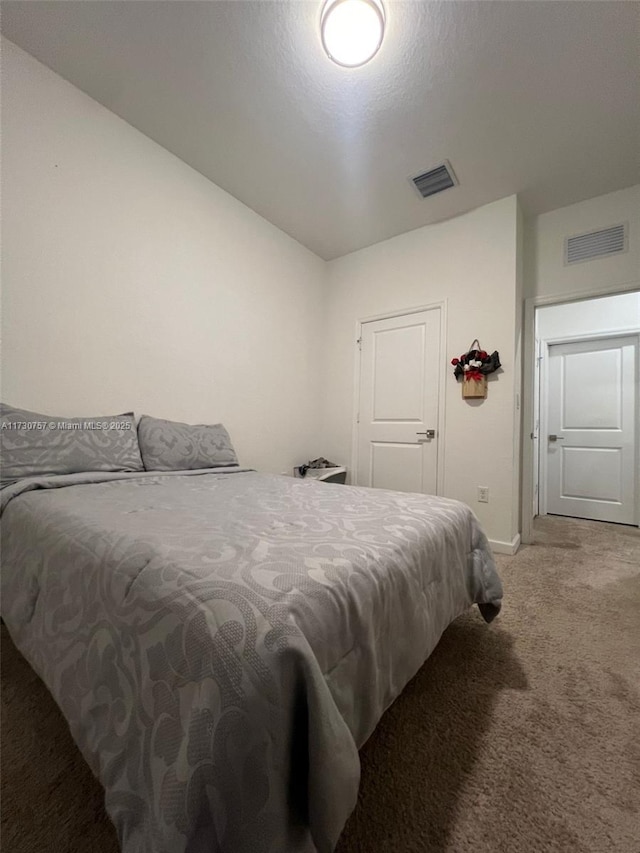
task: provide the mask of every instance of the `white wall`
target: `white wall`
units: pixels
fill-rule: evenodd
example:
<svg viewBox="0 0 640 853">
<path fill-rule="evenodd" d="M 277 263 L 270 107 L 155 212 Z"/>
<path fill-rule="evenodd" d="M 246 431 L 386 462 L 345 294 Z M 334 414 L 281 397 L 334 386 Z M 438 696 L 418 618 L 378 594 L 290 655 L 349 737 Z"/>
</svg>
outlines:
<svg viewBox="0 0 640 853">
<path fill-rule="evenodd" d="M 321 316 L 325 264 L 316 256 L 5 39 L 2 43 L 3 119 L 3 205 L 10 215 L 3 217 L 2 301 L 3 305 L 2 399 L 16 406 L 67 416 L 115 413 L 130 410 L 194 422 L 225 422 L 243 463 L 264 470 L 283 471 L 321 452 L 317 441 L 320 400 L 314 391 L 319 363 L 319 333 L 308 321 Z"/>
<path fill-rule="evenodd" d="M 442 367 L 446 391 L 444 493 L 470 503 L 494 542 L 512 543 L 518 531 L 520 350 L 521 346 L 521 295 L 571 295 L 640 286 L 640 185 L 545 214 L 523 224 L 515 195 L 450 221 L 411 232 L 326 264 L 152 141 L 3 39 L 3 203 L 12 216 L 3 218 L 2 296 L 3 318 L 2 399 L 19 406 L 68 416 L 131 410 L 191 421 L 225 421 L 244 464 L 277 472 L 319 454 L 351 464 L 356 320 L 442 301 L 447 302 L 447 358 L 461 354 L 478 335 L 484 348 L 500 350 L 504 371 L 490 378 L 487 401 L 465 402 L 447 364 Z M 623 255 L 565 268 L 562 241 L 569 235 L 623 221 L 630 223 L 630 250 Z M 476 502 L 477 485 L 490 487 L 490 504 Z"/>
<path fill-rule="evenodd" d="M 632 292 L 601 298 L 539 307 L 536 312 L 536 338 L 543 340 L 583 335 L 640 330 L 640 292 Z"/>
<path fill-rule="evenodd" d="M 640 184 L 632 187 L 587 200 L 543 214 L 527 221 L 525 227 L 524 260 L 525 296 L 528 300 L 524 339 L 523 429 L 522 502 L 523 509 L 522 526 L 523 541 L 532 542 L 531 508 L 536 505 L 535 488 L 538 454 L 537 442 L 529 440 L 529 433 L 535 430 L 537 405 L 535 371 L 534 316 L 533 300 L 556 301 L 640 289 Z M 628 222 L 628 251 L 618 254 L 568 266 L 564 265 L 564 242 L 567 237 Z M 574 309 L 568 303 L 562 316 L 569 317 Z"/>
<path fill-rule="evenodd" d="M 525 220 L 519 203 L 517 210 L 516 253 L 515 314 L 514 394 L 515 398 L 513 427 L 514 439 L 514 447 L 512 481 L 512 491 L 515 508 L 512 523 L 512 538 L 521 533 L 521 487 L 523 436 L 522 397 L 523 390 L 522 375 L 522 364 L 524 345 L 524 301 L 525 269 L 524 264 Z"/>
<path fill-rule="evenodd" d="M 525 295 L 529 297 L 564 296 L 619 290 L 633 284 L 640 284 L 640 184 L 632 187 L 588 200 L 541 215 L 527 223 L 526 248 Z M 624 223 L 629 222 L 629 248 L 627 252 L 568 266 L 564 266 L 564 241 L 566 237 Z"/>
<path fill-rule="evenodd" d="M 499 350 L 504 371 L 489 378 L 488 398 L 481 403 L 465 401 L 448 363 L 442 367 L 446 391 L 446 410 L 444 494 L 468 502 L 478 515 L 493 541 L 511 543 L 517 532 L 518 451 L 514 425 L 520 422 L 515 410 L 515 395 L 520 373 L 515 350 L 521 306 L 517 305 L 517 202 L 515 195 L 452 220 L 412 231 L 329 263 L 325 335 L 324 454 L 338 463 L 351 463 L 353 425 L 356 325 L 359 319 L 445 300 L 447 304 L 447 361 L 467 350 L 475 336 L 486 350 Z M 477 503 L 477 485 L 490 487 L 490 504 Z"/>
</svg>

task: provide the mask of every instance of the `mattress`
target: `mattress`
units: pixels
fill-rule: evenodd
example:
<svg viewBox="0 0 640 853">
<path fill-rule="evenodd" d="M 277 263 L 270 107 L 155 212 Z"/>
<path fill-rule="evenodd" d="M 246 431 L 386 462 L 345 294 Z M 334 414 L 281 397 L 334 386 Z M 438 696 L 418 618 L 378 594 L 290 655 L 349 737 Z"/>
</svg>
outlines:
<svg viewBox="0 0 640 853">
<path fill-rule="evenodd" d="M 319 853 L 333 850 L 358 795 L 359 751 L 382 715 L 427 658 L 447 626 L 476 602 L 487 622 L 500 610 L 502 589 L 485 536 L 471 510 L 457 500 L 314 482 L 234 468 L 229 470 L 122 474 L 78 474 L 26 480 L 2 490 L 2 614 L 14 641 L 55 697 L 85 758 L 105 789 L 106 807 L 116 827 L 123 853 Z"/>
</svg>

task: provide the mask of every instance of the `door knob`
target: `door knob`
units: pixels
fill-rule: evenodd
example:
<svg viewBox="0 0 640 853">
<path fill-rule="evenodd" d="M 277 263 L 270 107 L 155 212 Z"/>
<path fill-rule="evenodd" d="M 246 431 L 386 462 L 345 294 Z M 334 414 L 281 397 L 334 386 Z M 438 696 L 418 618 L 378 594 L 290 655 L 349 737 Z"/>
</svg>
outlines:
<svg viewBox="0 0 640 853">
<path fill-rule="evenodd" d="M 549 434 L 548 438 L 550 442 L 554 442 L 560 440 L 565 440 L 564 437 L 559 436 L 555 434 Z"/>
<path fill-rule="evenodd" d="M 422 432 L 416 432 L 416 435 L 423 435 L 427 437 L 428 438 L 435 438 L 436 432 L 434 429 L 432 429 Z"/>
</svg>

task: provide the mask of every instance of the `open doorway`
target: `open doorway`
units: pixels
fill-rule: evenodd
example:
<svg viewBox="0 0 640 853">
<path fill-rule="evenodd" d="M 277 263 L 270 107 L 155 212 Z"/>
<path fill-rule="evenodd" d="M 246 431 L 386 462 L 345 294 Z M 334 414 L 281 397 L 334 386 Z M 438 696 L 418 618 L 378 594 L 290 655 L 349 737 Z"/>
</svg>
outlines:
<svg viewBox="0 0 640 853">
<path fill-rule="evenodd" d="M 534 516 L 550 514 L 640 525 L 639 441 L 640 315 L 640 290 L 612 296 L 605 296 L 560 303 L 528 306 L 533 335 L 529 365 L 531 442 L 523 455 L 523 538 L 528 534 Z"/>
</svg>

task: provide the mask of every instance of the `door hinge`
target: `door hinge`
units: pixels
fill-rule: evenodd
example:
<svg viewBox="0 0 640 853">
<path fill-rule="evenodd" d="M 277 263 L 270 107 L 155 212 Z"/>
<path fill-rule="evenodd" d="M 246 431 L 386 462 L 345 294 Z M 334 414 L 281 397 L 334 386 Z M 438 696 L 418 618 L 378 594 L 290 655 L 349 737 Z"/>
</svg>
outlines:
<svg viewBox="0 0 640 853">
<path fill-rule="evenodd" d="M 356 341 L 360 351 L 362 350 L 362 337 L 359 337 Z"/>
</svg>

